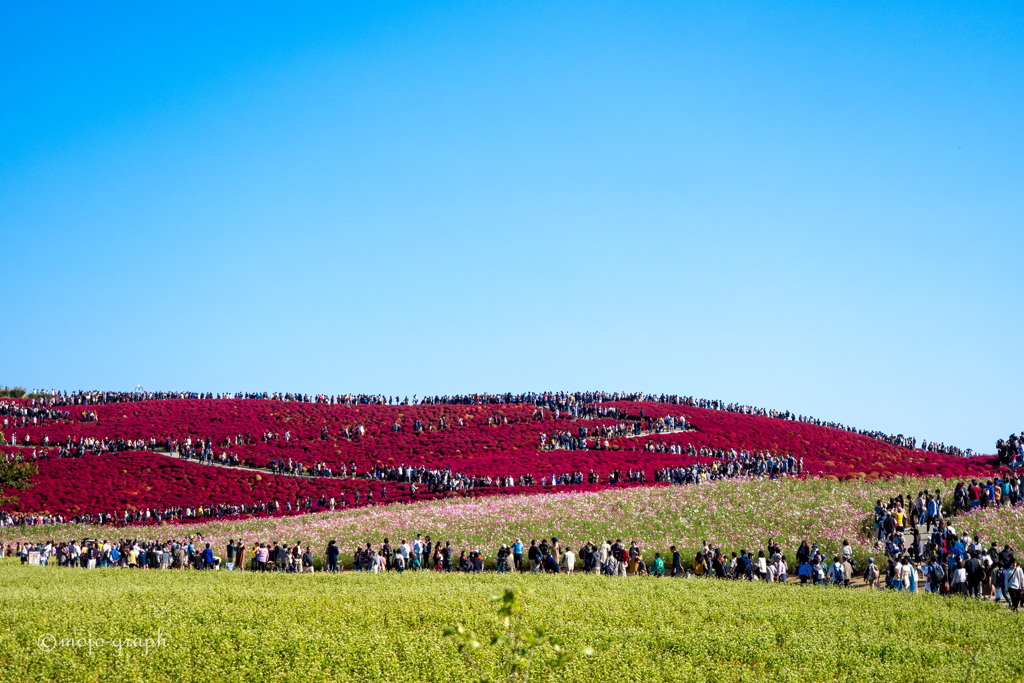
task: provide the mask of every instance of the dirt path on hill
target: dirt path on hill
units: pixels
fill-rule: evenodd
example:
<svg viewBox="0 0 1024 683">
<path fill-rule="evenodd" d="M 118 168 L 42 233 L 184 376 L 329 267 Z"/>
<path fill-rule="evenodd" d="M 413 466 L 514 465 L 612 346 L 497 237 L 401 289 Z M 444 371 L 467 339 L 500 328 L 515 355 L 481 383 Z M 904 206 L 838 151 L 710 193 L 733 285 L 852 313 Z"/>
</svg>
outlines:
<svg viewBox="0 0 1024 683">
<path fill-rule="evenodd" d="M 666 430 L 659 432 L 652 432 L 614 437 L 593 437 L 596 438 L 625 438 L 627 439 L 644 437 L 649 436 L 657 436 L 688 432 L 695 432 L 698 430 L 692 429 L 674 429 L 670 430 Z"/>
<path fill-rule="evenodd" d="M 242 470 L 275 476 L 294 478 L 311 479 L 333 479 L 337 480 L 353 478 L 347 476 L 343 477 L 334 475 L 330 476 L 323 476 L 306 474 L 274 473 L 270 469 L 244 465 L 234 465 L 213 461 L 201 461 L 197 459 L 187 458 L 183 458 L 172 452 L 156 450 L 147 450 L 147 452 L 181 461 L 204 466 L 211 466 L 235 470 Z"/>
</svg>

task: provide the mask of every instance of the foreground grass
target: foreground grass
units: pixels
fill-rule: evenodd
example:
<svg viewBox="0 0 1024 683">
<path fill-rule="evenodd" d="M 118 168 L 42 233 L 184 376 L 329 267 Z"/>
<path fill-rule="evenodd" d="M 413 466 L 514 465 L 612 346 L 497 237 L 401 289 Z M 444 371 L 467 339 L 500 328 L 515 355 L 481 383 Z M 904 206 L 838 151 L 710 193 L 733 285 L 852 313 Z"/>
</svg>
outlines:
<svg viewBox="0 0 1024 683">
<path fill-rule="evenodd" d="M 490 597 L 510 587 L 525 594 L 523 620 L 531 626 L 544 625 L 570 648 L 593 647 L 593 656 L 576 658 L 560 671 L 537 670 L 533 680 L 704 681 L 774 680 L 778 681 L 981 680 L 1022 680 L 1024 663 L 1017 655 L 1024 646 L 1021 617 L 1010 611 L 974 601 L 862 590 L 738 583 L 710 580 L 558 576 L 444 575 L 427 572 L 398 575 L 294 575 L 181 571 L 94 570 L 24 567 L 5 559 L 0 565 L 0 659 L 6 680 L 217 681 L 230 674 L 234 680 L 355 681 L 463 681 L 496 678 L 499 661 L 489 647 L 478 651 L 470 669 L 441 629 L 457 620 L 485 634 L 498 623 Z M 147 652 L 143 648 L 83 647 L 61 646 L 61 638 L 151 638 L 164 637 Z"/>
</svg>

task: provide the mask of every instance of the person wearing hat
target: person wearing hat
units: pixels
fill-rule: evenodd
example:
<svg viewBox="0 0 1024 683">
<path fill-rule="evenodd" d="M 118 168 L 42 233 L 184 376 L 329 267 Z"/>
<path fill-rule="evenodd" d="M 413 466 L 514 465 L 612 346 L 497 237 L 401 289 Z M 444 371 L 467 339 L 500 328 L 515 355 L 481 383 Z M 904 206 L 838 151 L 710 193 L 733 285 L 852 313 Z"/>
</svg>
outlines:
<svg viewBox="0 0 1024 683">
<path fill-rule="evenodd" d="M 864 573 L 864 578 L 869 588 L 875 588 L 880 575 L 880 571 L 875 562 L 873 557 L 869 557 L 867 566 Z"/>
</svg>

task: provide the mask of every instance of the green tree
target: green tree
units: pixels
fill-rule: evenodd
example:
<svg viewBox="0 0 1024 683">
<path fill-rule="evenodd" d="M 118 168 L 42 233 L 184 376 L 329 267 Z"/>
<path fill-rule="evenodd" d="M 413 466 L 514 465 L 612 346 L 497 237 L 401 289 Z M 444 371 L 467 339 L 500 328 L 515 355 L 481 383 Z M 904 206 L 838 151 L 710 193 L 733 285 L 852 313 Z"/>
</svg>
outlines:
<svg viewBox="0 0 1024 683">
<path fill-rule="evenodd" d="M 24 490 L 32 486 L 31 479 L 38 470 L 38 466 L 33 463 L 2 462 L 0 466 L 0 506 L 17 500 L 17 496 L 12 495 L 4 496 L 2 491 L 11 489 L 18 490 Z"/>
</svg>

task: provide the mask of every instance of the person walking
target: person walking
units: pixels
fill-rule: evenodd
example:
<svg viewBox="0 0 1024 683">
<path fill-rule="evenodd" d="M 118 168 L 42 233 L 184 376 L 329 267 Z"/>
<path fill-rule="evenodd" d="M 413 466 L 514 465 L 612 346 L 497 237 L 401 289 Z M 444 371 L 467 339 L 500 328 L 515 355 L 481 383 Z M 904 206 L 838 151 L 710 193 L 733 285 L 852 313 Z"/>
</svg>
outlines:
<svg viewBox="0 0 1024 683">
<path fill-rule="evenodd" d="M 1021 568 L 1017 560 L 1013 559 L 1011 562 L 1009 571 L 1005 575 L 1005 593 L 1007 594 L 1011 609 L 1017 612 L 1021 601 L 1022 591 L 1024 589 L 1024 569 Z"/>
</svg>

